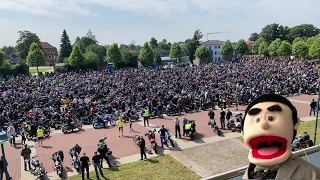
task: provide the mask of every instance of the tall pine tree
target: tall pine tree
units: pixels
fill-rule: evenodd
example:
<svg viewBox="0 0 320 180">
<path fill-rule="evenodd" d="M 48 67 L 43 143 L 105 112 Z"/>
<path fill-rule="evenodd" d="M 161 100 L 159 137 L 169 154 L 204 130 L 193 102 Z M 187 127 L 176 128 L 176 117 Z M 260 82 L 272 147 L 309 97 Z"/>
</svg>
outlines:
<svg viewBox="0 0 320 180">
<path fill-rule="evenodd" d="M 66 30 L 63 30 L 63 33 L 61 39 L 60 50 L 62 57 L 65 57 L 63 58 L 69 57 L 72 51 L 72 48 L 69 37 L 67 34 Z"/>
</svg>

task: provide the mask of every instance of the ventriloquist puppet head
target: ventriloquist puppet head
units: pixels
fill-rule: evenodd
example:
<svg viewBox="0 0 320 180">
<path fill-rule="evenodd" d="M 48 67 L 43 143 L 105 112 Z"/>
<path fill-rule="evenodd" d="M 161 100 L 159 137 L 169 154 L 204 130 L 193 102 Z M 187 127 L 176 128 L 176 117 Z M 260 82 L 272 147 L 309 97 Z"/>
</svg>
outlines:
<svg viewBox="0 0 320 180">
<path fill-rule="evenodd" d="M 262 166 L 273 166 L 281 163 L 287 160 L 292 155 L 291 144 L 296 134 L 296 132 L 300 121 L 297 116 L 297 110 L 288 99 L 276 94 L 267 94 L 259 97 L 251 102 L 246 109 L 242 124 L 243 136 L 245 143 L 249 146 L 250 150 L 248 158 L 251 163 Z"/>
</svg>

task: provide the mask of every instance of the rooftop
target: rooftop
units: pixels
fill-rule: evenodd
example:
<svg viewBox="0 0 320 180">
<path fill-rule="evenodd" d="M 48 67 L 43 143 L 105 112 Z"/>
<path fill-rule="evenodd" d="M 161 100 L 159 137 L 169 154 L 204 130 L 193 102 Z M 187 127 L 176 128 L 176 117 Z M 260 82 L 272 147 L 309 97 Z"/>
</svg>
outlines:
<svg viewBox="0 0 320 180">
<path fill-rule="evenodd" d="M 208 41 L 201 43 L 204 45 L 222 45 L 224 41 L 216 40 L 208 40 Z"/>
<path fill-rule="evenodd" d="M 45 49 L 47 49 L 56 48 L 47 42 L 40 42 L 40 46 Z"/>
</svg>

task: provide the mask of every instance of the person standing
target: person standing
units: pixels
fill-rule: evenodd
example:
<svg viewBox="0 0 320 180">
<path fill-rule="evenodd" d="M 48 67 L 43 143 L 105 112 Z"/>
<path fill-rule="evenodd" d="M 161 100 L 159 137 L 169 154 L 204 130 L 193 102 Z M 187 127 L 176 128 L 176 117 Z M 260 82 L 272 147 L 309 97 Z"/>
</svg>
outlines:
<svg viewBox="0 0 320 180">
<path fill-rule="evenodd" d="M 221 129 L 225 129 L 225 118 L 226 114 L 224 110 L 223 109 L 220 113 L 220 119 Z"/>
<path fill-rule="evenodd" d="M 37 135 L 38 143 L 38 147 L 42 147 L 43 140 L 44 136 L 44 131 L 40 125 L 37 130 Z"/>
<path fill-rule="evenodd" d="M 310 104 L 310 112 L 309 116 L 313 115 L 312 114 L 312 111 L 315 117 L 317 103 L 316 103 L 314 99 L 312 99 L 312 102 Z"/>
<path fill-rule="evenodd" d="M 140 137 L 140 142 L 139 146 L 140 150 L 141 160 L 143 160 L 143 156 L 146 160 L 147 159 L 145 151 L 146 146 L 145 143 L 145 138 L 144 140 L 143 136 Z"/>
<path fill-rule="evenodd" d="M 7 130 L 7 133 L 10 137 L 11 135 L 10 143 L 12 147 L 12 145 L 15 146 L 15 141 L 16 133 L 15 128 L 14 128 L 12 123 L 11 122 Z"/>
<path fill-rule="evenodd" d="M 0 180 L 3 180 L 4 168 L 4 164 L 5 162 L 8 167 L 8 163 L 5 161 L 3 156 L 1 156 L 0 161 Z M 11 177 L 8 179 L 13 179 Z"/>
<path fill-rule="evenodd" d="M 209 121 L 213 121 L 215 118 L 215 114 L 213 110 L 214 109 L 210 109 L 209 114 L 208 112 L 209 119 L 210 117 Z"/>
<path fill-rule="evenodd" d="M 149 111 L 147 106 L 144 110 L 143 114 L 142 114 L 144 121 L 144 127 L 146 127 L 146 123 L 149 128 L 149 120 L 148 122 L 149 118 Z"/>
<path fill-rule="evenodd" d="M 129 126 L 130 130 L 129 133 L 131 132 L 135 132 L 134 131 L 132 127 L 132 120 L 133 119 L 129 118 Z"/>
<path fill-rule="evenodd" d="M 94 152 L 94 157 L 93 155 L 92 160 L 96 176 L 96 177 L 98 180 L 100 179 L 99 174 L 100 173 L 101 176 L 104 177 L 104 175 L 100 164 L 102 160 L 102 159 L 98 153 L 96 152 Z M 99 170 L 99 173 L 98 172 Z"/>
<path fill-rule="evenodd" d="M 232 112 L 228 109 L 227 110 L 226 119 L 229 121 L 232 116 Z"/>
<path fill-rule="evenodd" d="M 21 124 L 21 129 L 20 134 L 22 139 L 21 142 L 22 144 L 26 144 L 26 129 L 25 131 L 26 127 L 24 123 Z"/>
<path fill-rule="evenodd" d="M 90 160 L 86 155 L 86 153 L 83 153 L 83 155 L 80 159 L 82 172 L 82 180 L 84 180 L 84 174 L 86 170 L 87 178 L 87 179 L 91 179 L 89 177 L 89 168 Z"/>
<path fill-rule="evenodd" d="M 23 157 L 24 161 L 24 170 L 27 171 L 27 164 L 29 168 L 30 171 L 31 169 L 30 160 L 31 150 L 25 143 L 24 148 L 23 150 L 22 148 L 21 155 Z"/>
<path fill-rule="evenodd" d="M 123 137 L 123 128 L 124 124 L 127 126 L 121 117 L 120 116 L 117 122 L 117 123 L 119 130 L 119 138 L 120 136 L 120 131 L 122 134 Z"/>
<path fill-rule="evenodd" d="M 188 122 L 188 121 L 184 116 L 183 121 L 183 135 L 184 137 L 187 133 L 185 127 Z"/>
<path fill-rule="evenodd" d="M 174 121 L 175 127 L 175 135 L 176 139 L 179 133 L 179 138 L 181 138 L 180 123 L 180 121 L 177 117 Z"/>
</svg>

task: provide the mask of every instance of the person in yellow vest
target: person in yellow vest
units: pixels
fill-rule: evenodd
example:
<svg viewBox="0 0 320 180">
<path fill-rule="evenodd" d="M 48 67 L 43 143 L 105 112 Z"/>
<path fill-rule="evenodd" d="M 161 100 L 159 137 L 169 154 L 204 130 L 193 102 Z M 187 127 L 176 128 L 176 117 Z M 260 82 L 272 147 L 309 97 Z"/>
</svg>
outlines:
<svg viewBox="0 0 320 180">
<path fill-rule="evenodd" d="M 187 124 L 185 124 L 185 127 L 184 127 L 187 135 L 189 135 L 189 133 L 191 129 L 191 123 L 189 120 Z"/>
<path fill-rule="evenodd" d="M 44 138 L 44 129 L 43 131 L 42 127 L 39 126 L 37 130 L 37 135 L 38 143 L 38 147 L 42 147 L 42 143 Z"/>
<path fill-rule="evenodd" d="M 122 117 L 119 117 L 118 122 L 117 120 L 117 124 L 119 129 L 119 138 L 120 136 L 120 130 L 121 132 L 123 137 L 123 126 L 126 125 L 127 126 L 123 120 Z"/>
<path fill-rule="evenodd" d="M 226 104 L 227 106 L 226 102 L 226 98 L 223 98 L 222 100 L 224 109 L 226 109 Z"/>
<path fill-rule="evenodd" d="M 148 107 L 146 107 L 143 112 L 142 116 L 144 119 L 144 127 L 146 127 L 146 122 L 148 127 L 149 127 L 149 120 L 148 122 L 149 118 L 149 112 Z"/>
</svg>

